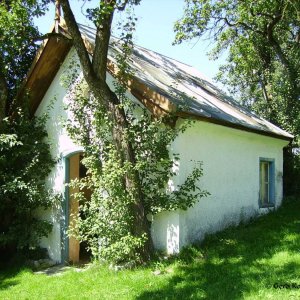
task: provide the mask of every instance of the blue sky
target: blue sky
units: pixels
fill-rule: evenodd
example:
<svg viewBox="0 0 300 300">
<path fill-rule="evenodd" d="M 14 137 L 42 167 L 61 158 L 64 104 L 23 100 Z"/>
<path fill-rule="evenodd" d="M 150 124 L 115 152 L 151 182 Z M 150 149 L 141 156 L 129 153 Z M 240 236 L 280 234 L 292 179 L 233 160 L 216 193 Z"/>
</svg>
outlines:
<svg viewBox="0 0 300 300">
<path fill-rule="evenodd" d="M 218 61 L 209 61 L 207 53 L 211 48 L 209 41 L 201 40 L 184 43 L 180 45 L 172 46 L 175 35 L 173 31 L 173 26 L 176 20 L 180 18 L 183 14 L 184 0 L 142 0 L 140 5 L 135 8 L 135 13 L 138 19 L 134 42 L 139 45 L 193 66 L 209 78 L 213 78 L 217 73 L 219 64 L 225 61 L 225 56 Z M 54 4 L 45 16 L 37 20 L 36 23 L 42 33 L 46 33 L 54 22 Z M 82 0 L 70 0 L 77 22 L 90 25 L 81 12 Z M 87 5 L 97 5 L 99 1 L 92 0 L 87 2 L 83 9 L 85 10 Z M 117 14 L 114 19 L 121 18 Z"/>
</svg>

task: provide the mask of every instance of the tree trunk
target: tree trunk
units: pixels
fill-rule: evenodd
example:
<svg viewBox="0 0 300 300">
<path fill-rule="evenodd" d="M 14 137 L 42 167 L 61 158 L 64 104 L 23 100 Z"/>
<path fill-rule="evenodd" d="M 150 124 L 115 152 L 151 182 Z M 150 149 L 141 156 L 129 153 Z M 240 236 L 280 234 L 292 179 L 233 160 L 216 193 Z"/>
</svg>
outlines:
<svg viewBox="0 0 300 300">
<path fill-rule="evenodd" d="M 149 260 L 153 247 L 150 229 L 150 224 L 147 219 L 143 203 L 144 196 L 141 189 L 141 185 L 139 175 L 135 170 L 132 174 L 127 174 L 124 179 L 124 183 L 126 191 L 134 191 L 134 195 L 135 201 L 132 205 L 132 211 L 134 219 L 133 223 L 132 234 L 135 236 L 139 237 L 146 233 L 148 239 L 143 249 L 141 249 L 141 255 L 144 260 Z M 119 100 L 115 94 L 108 87 L 103 89 L 107 94 L 107 98 L 114 104 L 109 106 L 109 111 L 112 115 L 114 120 L 113 134 L 113 140 L 123 162 L 127 161 L 133 166 L 135 166 L 136 162 L 135 154 L 131 143 L 125 137 L 124 133 L 128 127 L 128 123 L 124 109 L 120 104 Z"/>
<path fill-rule="evenodd" d="M 299 107 L 299 103 L 298 99 L 299 95 L 299 85 L 297 84 L 298 78 L 298 71 L 294 68 L 293 64 L 286 55 L 283 50 L 278 40 L 274 35 L 274 29 L 279 23 L 282 18 L 282 9 L 273 19 L 267 26 L 266 37 L 270 45 L 278 58 L 280 62 L 284 67 L 287 73 L 291 87 L 290 91 L 287 96 L 289 96 L 289 100 L 287 101 L 286 114 L 289 117 L 291 111 L 295 111 L 294 116 L 290 118 L 290 122 L 293 122 L 293 118 L 298 116 Z"/>
<path fill-rule="evenodd" d="M 106 82 L 107 62 L 107 56 L 111 31 L 111 25 L 113 17 L 114 9 L 110 10 L 100 18 L 101 22 L 97 27 L 95 45 L 92 63 L 84 44 L 78 27 L 68 0 L 61 0 L 61 5 L 63 10 L 66 23 L 73 40 L 73 44 L 79 57 L 84 77 L 88 85 L 99 104 L 108 111 L 114 125 L 112 131 L 112 137 L 115 145 L 120 155 L 122 162 L 129 162 L 133 167 L 136 163 L 134 150 L 130 142 L 125 137 L 125 132 L 128 127 L 128 124 L 125 112 L 118 98 L 114 92 L 110 90 Z M 132 231 L 132 234 L 140 238 L 145 232 L 148 239 L 140 254 L 144 260 L 148 260 L 152 249 L 152 243 L 149 223 L 146 217 L 143 202 L 143 196 L 140 184 L 139 174 L 134 170 L 132 174 L 128 174 L 123 178 L 124 188 L 128 191 L 134 191 L 135 200 L 132 206 L 132 211 L 134 219 Z M 115 6 L 115 0 L 104 0 L 101 5 L 109 7 Z"/>
<path fill-rule="evenodd" d="M 3 118 L 7 117 L 6 116 L 6 109 L 8 93 L 7 85 L 4 77 L 0 69 L 0 129 L 2 126 L 3 122 Z"/>
</svg>

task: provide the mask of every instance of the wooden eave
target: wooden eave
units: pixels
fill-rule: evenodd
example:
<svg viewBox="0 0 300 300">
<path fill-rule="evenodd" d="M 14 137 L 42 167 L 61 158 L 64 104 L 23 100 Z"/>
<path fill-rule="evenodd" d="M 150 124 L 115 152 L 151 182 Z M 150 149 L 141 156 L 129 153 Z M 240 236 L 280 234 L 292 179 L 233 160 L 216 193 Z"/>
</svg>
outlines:
<svg viewBox="0 0 300 300">
<path fill-rule="evenodd" d="M 69 51 L 71 47 L 71 42 L 66 39 L 62 37 L 61 38 L 53 36 L 44 41 L 41 46 L 39 50 L 23 84 L 19 92 L 17 97 L 18 101 L 24 101 L 24 99 L 28 99 L 29 105 L 29 113 L 33 116 L 37 109 L 50 85 Z"/>
<path fill-rule="evenodd" d="M 72 43 L 64 38 L 51 37 L 43 43 L 29 72 L 25 82 L 19 93 L 18 98 L 22 99 L 28 92 L 29 98 L 29 108 L 31 115 L 34 115 L 45 94 L 58 71 L 66 56 L 71 48 Z M 153 90 L 138 80 L 138 78 L 133 77 L 128 83 L 130 93 L 140 101 L 153 114 L 157 116 L 165 115 L 172 112 L 176 117 L 185 118 L 189 118 L 241 130 L 275 138 L 290 141 L 293 139 L 282 135 L 253 128 L 249 128 L 238 124 L 233 123 L 201 116 L 192 113 L 176 111 L 176 107 L 168 98 Z M 86 47 L 91 56 L 93 54 L 94 46 L 85 36 L 82 36 Z M 117 67 L 108 59 L 108 72 L 114 76 L 117 72 Z M 67 31 L 65 25 L 64 23 L 61 28 L 66 33 Z"/>
</svg>

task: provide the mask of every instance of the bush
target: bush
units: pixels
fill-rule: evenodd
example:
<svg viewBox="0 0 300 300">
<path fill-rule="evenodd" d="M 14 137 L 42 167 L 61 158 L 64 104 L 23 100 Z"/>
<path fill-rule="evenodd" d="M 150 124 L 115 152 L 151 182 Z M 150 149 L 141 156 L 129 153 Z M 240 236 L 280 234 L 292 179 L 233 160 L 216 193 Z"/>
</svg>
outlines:
<svg viewBox="0 0 300 300">
<path fill-rule="evenodd" d="M 55 162 L 51 157 L 49 145 L 44 140 L 47 135 L 44 125 L 45 123 L 45 118 L 41 119 L 34 118 L 30 120 L 26 114 L 19 108 L 12 119 L 4 119 L 3 125 L 0 130 L 0 222 L 0 251 L 11 255 L 17 250 L 31 249 L 37 246 L 40 238 L 49 234 L 52 226 L 49 222 L 41 220 L 35 217 L 35 212 L 37 208 L 41 208 L 45 209 L 51 206 L 55 197 L 45 186 L 45 180 Z"/>
</svg>

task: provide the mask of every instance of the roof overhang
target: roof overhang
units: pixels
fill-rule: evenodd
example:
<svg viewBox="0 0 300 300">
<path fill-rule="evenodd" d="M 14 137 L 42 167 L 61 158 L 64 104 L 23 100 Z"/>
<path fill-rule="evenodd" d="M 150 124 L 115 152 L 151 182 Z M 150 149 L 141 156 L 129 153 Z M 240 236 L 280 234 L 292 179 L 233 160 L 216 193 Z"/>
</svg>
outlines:
<svg viewBox="0 0 300 300">
<path fill-rule="evenodd" d="M 17 99 L 21 101 L 28 96 L 29 106 L 29 111 L 31 115 L 34 115 L 45 94 L 63 62 L 70 49 L 71 49 L 72 43 L 66 38 L 55 36 L 51 36 L 51 33 L 48 39 L 44 40 L 40 47 L 40 48 L 25 79 L 25 80 L 18 93 Z M 51 32 L 52 34 L 54 31 L 54 25 Z M 61 32 L 64 32 L 63 28 L 61 28 Z"/>
</svg>

